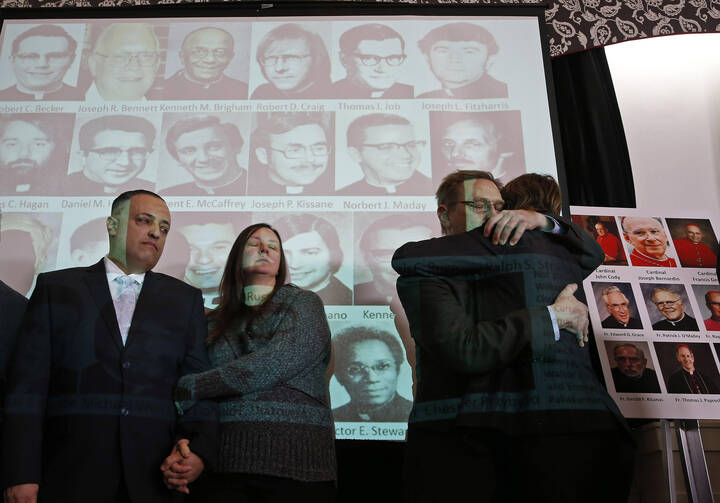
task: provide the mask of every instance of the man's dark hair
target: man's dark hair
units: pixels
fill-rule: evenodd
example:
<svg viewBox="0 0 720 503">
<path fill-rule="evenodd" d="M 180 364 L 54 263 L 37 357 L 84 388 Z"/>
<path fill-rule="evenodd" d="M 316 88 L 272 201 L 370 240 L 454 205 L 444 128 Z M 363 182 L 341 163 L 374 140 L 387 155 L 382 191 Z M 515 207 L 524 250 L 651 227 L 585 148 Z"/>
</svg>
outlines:
<svg viewBox="0 0 720 503">
<path fill-rule="evenodd" d="M 143 195 L 141 194 L 152 196 L 159 199 L 164 202 L 166 201 L 160 196 L 154 192 L 142 189 L 133 190 L 124 192 L 119 195 L 113 200 L 111 208 L 111 214 L 114 214 L 117 209 L 126 201 L 128 201 L 136 195 Z"/>
<path fill-rule="evenodd" d="M 198 116 L 177 120 L 169 129 L 166 136 L 166 146 L 169 153 L 178 161 L 176 145 L 178 138 L 184 134 L 201 129 L 210 128 L 217 128 L 221 130 L 228 142 L 228 146 L 237 153 L 242 149 L 244 141 L 236 125 L 231 123 L 225 123 L 221 122 L 219 117 L 215 116 Z"/>
<path fill-rule="evenodd" d="M 77 47 L 77 41 L 61 27 L 56 25 L 37 25 L 22 33 L 12 41 L 12 56 L 14 56 L 18 53 L 20 44 L 24 39 L 34 36 L 53 37 L 62 37 L 66 39 L 68 43 L 68 52 L 74 55 Z"/>
<path fill-rule="evenodd" d="M 377 340 L 384 343 L 388 348 L 393 357 L 398 370 L 403 361 L 403 351 L 400 343 L 396 337 L 386 331 L 362 326 L 364 327 L 353 327 L 345 329 L 333 338 L 332 342 L 334 358 L 335 374 L 339 374 L 343 375 L 349 363 L 351 352 L 355 344 L 369 340 Z"/>
<path fill-rule="evenodd" d="M 508 209 L 519 209 L 532 210 L 540 213 L 558 215 L 560 214 L 562 207 L 562 197 L 559 185 L 552 176 L 532 173 L 528 173 L 520 176 L 512 180 L 505 185 L 501 192 L 503 198 Z"/>
<path fill-rule="evenodd" d="M 62 131 L 60 131 L 55 120 L 48 120 L 48 115 L 28 114 L 0 114 L 0 136 L 4 135 L 5 130 L 10 123 L 15 122 L 24 122 L 32 125 L 47 135 L 52 141 L 57 141 L 61 135 Z"/>
<path fill-rule="evenodd" d="M 267 33 L 260 43 L 256 53 L 256 59 L 260 66 L 263 76 L 265 76 L 265 70 L 262 61 L 266 52 L 271 44 L 279 40 L 287 40 L 302 39 L 307 43 L 312 59 L 311 67 L 308 73 L 308 77 L 311 81 L 321 85 L 328 85 L 331 81 L 331 65 L 328 53 L 322 38 L 317 34 L 307 30 L 295 23 L 286 23 L 276 27 Z"/>
<path fill-rule="evenodd" d="M 483 179 L 491 181 L 497 186 L 498 190 L 502 190 L 503 186 L 501 182 L 495 178 L 491 173 L 485 171 L 475 170 L 458 170 L 444 177 L 435 194 L 438 206 L 440 204 L 449 204 L 456 201 L 458 197 L 462 197 L 457 194 L 458 189 L 465 181 L 479 179 Z"/>
<path fill-rule="evenodd" d="M 412 125 L 409 120 L 401 116 L 390 114 L 377 113 L 361 116 L 352 121 L 347 130 L 347 145 L 358 148 L 362 145 L 366 129 L 374 126 L 395 125 Z"/>
<path fill-rule="evenodd" d="M 316 124 L 322 128 L 325 133 L 326 139 L 328 139 L 328 132 L 325 125 L 322 112 L 272 112 L 265 114 L 257 114 L 257 120 L 258 126 L 253 132 L 253 148 L 262 147 L 268 147 L 270 143 L 269 138 L 271 134 L 281 134 L 286 133 L 302 125 Z"/>
<path fill-rule="evenodd" d="M 137 132 L 143 134 L 146 143 L 146 147 L 151 151 L 155 139 L 156 131 L 152 123 L 146 119 L 141 117 L 124 115 L 110 115 L 96 118 L 88 121 L 80 128 L 78 135 L 79 149 L 86 153 L 90 151 L 94 146 L 95 136 L 104 131 L 112 130 L 128 132 Z"/>
<path fill-rule="evenodd" d="M 418 43 L 421 52 L 427 55 L 434 44 L 440 41 L 448 41 L 452 42 L 465 41 L 474 41 L 487 46 L 488 56 L 495 55 L 498 51 L 498 47 L 494 37 L 487 29 L 479 25 L 466 22 L 457 22 L 443 25 L 436 28 L 427 33 Z"/>
<path fill-rule="evenodd" d="M 391 215 L 378 219 L 368 226 L 363 233 L 359 242 L 359 250 L 366 251 L 370 249 L 371 242 L 379 231 L 386 229 L 392 229 L 403 230 L 415 227 L 424 227 L 432 230 L 433 226 L 432 221 L 428 219 L 426 215 L 421 214 L 405 214 Z"/>
<path fill-rule="evenodd" d="M 403 53 L 405 49 L 405 42 L 402 36 L 396 31 L 390 27 L 379 23 L 370 23 L 353 27 L 344 32 L 341 36 L 339 40 L 340 51 L 349 56 L 355 51 L 360 43 L 365 40 L 381 41 L 389 39 L 399 39 L 401 44 Z"/>
<path fill-rule="evenodd" d="M 107 241 L 108 235 L 107 236 L 106 217 L 92 219 L 75 229 L 70 239 L 70 250 L 82 249 L 90 243 L 103 241 L 103 242 Z"/>
<path fill-rule="evenodd" d="M 282 217 L 274 222 L 273 225 L 285 242 L 298 234 L 312 232 L 317 232 L 322 239 L 329 250 L 330 269 L 332 274 L 336 273 L 342 264 L 343 258 L 343 253 L 341 248 L 337 231 L 333 225 L 323 218 L 315 215 L 314 214 L 301 214 L 289 215 Z"/>
</svg>

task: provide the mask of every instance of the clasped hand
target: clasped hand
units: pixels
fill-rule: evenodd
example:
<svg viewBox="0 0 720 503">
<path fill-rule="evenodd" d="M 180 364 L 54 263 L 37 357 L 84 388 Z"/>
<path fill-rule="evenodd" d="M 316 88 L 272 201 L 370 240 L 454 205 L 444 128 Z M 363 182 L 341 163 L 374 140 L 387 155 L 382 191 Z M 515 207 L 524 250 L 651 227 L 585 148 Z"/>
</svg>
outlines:
<svg viewBox="0 0 720 503">
<path fill-rule="evenodd" d="M 189 490 L 188 485 L 199 477 L 204 468 L 204 464 L 201 458 L 190 450 L 188 439 L 180 439 L 173 448 L 170 454 L 164 461 L 160 467 L 165 485 L 170 489 L 178 491 L 185 494 L 189 494 Z"/>
</svg>

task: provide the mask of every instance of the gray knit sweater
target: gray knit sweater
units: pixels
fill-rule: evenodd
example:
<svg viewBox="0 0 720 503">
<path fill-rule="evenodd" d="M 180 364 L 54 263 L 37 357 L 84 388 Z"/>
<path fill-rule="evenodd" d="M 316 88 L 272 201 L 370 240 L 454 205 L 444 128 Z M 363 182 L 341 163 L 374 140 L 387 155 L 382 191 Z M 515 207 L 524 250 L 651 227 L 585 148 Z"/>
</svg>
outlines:
<svg viewBox="0 0 720 503">
<path fill-rule="evenodd" d="M 217 399 L 219 403 L 220 423 L 220 437 L 217 472 L 264 474 L 306 481 L 324 481 L 336 479 L 333 423 L 329 403 L 326 375 L 331 353 L 331 338 L 322 302 L 316 294 L 290 285 L 283 285 L 273 297 L 268 312 L 253 321 L 245 330 L 249 337 L 249 344 L 242 343 L 241 328 L 231 330 L 220 336 L 209 346 L 208 351 L 213 370 L 198 374 L 186 375 L 178 383 L 179 395 L 192 400 Z M 184 408 L 189 402 L 181 402 Z"/>
</svg>

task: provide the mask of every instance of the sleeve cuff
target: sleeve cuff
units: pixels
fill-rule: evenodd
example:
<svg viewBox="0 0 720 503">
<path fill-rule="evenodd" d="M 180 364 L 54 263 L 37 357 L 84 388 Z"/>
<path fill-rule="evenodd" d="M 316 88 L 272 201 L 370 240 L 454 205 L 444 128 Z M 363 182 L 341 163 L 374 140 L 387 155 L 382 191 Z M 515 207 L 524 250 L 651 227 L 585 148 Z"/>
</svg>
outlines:
<svg viewBox="0 0 720 503">
<path fill-rule="evenodd" d="M 554 228 L 547 230 L 542 231 L 553 234 L 566 234 L 567 230 L 560 222 L 553 217 L 549 215 L 544 215 L 552 224 Z"/>
<path fill-rule="evenodd" d="M 552 307 L 548 305 L 547 307 L 551 320 L 554 336 L 554 338 L 556 342 L 560 340 L 560 331 L 558 322 L 556 316 Z"/>
</svg>

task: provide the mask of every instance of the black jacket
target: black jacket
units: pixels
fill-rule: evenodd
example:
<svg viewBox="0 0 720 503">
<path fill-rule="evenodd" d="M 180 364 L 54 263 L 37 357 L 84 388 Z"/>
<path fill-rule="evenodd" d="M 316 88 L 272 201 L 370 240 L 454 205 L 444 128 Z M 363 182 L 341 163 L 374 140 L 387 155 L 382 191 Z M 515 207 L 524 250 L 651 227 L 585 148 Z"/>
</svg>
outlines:
<svg viewBox="0 0 720 503">
<path fill-rule="evenodd" d="M 120 484 L 124 484 L 133 502 L 172 501 L 175 496 L 163 485 L 159 467 L 178 438 L 189 438 L 192 449 L 210 465 L 215 461 L 217 413 L 215 404 L 203 402 L 179 419 L 171 395 L 180 376 L 210 369 L 205 344 L 207 334 L 201 294 L 198 290 L 163 274 L 147 272 L 137 303 L 126 342 L 123 346 L 103 264 L 101 260 L 91 267 L 67 269 L 39 275 L 22 324 L 9 378 L 2 443 L 4 486 L 39 482 L 41 501 L 84 502 L 114 501 Z"/>
</svg>

